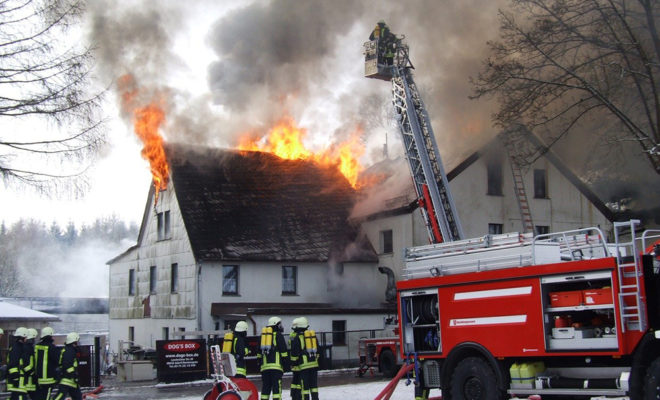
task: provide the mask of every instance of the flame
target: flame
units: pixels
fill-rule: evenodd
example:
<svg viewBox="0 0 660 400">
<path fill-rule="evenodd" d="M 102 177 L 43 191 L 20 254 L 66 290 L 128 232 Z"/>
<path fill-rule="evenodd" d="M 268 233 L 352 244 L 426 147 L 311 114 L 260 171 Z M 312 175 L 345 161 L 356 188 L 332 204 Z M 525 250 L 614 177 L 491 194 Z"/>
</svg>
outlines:
<svg viewBox="0 0 660 400">
<path fill-rule="evenodd" d="M 128 74 L 121 77 L 118 82 L 121 96 L 121 103 L 123 112 L 130 116 L 133 123 L 135 133 L 143 143 L 143 148 L 141 152 L 142 157 L 149 161 L 153 182 L 155 188 L 156 194 L 155 204 L 157 204 L 159 192 L 166 188 L 169 180 L 169 169 L 163 145 L 163 137 L 158 133 L 165 120 L 165 114 L 162 99 L 151 99 L 149 103 L 145 105 L 139 104 L 138 98 L 141 93 L 132 75 Z"/>
<path fill-rule="evenodd" d="M 271 153 L 281 158 L 294 160 L 299 159 L 307 159 L 312 160 L 323 166 L 337 168 L 354 188 L 363 187 L 357 179 L 364 168 L 359 161 L 365 150 L 364 146 L 360 141 L 363 131 L 359 128 L 352 132 L 350 138 L 346 141 L 318 152 L 314 152 L 306 147 L 303 142 L 307 135 L 307 131 L 303 128 L 298 127 L 294 120 L 290 117 L 283 117 L 268 133 L 264 138 L 256 139 L 248 133 L 239 139 L 238 149 L 245 151 L 259 151 Z"/>
</svg>

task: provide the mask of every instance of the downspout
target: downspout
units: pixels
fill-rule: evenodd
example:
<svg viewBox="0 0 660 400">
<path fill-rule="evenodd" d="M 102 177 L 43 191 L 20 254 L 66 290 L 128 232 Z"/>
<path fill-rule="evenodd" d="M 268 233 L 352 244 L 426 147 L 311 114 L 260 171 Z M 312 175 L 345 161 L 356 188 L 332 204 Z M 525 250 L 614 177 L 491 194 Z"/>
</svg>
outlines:
<svg viewBox="0 0 660 400">
<path fill-rule="evenodd" d="M 247 318 L 252 322 L 253 328 L 253 335 L 256 336 L 257 334 L 257 326 L 256 322 L 253 318 L 251 314 L 252 313 L 247 312 L 246 315 Z"/>
<path fill-rule="evenodd" d="M 202 263 L 198 261 L 198 276 L 196 286 L 197 284 L 197 331 L 201 331 L 202 329 L 201 312 L 201 281 Z"/>
</svg>

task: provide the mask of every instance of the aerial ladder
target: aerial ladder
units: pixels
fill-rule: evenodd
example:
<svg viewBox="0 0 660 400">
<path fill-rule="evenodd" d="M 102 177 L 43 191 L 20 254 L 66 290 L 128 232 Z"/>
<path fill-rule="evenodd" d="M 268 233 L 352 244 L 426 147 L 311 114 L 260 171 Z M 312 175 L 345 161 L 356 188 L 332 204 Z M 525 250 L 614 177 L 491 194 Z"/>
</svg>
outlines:
<svg viewBox="0 0 660 400">
<path fill-rule="evenodd" d="M 463 232 L 449 187 L 429 116 L 413 78 L 412 71 L 414 67 L 410 61 L 408 45 L 400 38 L 390 33 L 389 37 L 375 39 L 364 43 L 365 65 L 365 77 L 391 81 L 394 110 L 401 134 L 417 197 L 429 234 L 430 243 L 439 243 L 459 240 L 463 239 Z"/>
</svg>

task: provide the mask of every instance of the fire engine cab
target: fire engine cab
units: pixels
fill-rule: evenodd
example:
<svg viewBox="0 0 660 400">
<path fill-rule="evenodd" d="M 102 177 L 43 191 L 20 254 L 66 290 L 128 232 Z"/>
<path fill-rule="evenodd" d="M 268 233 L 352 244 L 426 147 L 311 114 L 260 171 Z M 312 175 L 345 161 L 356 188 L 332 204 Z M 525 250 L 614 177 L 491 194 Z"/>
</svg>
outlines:
<svg viewBox="0 0 660 400">
<path fill-rule="evenodd" d="M 402 356 L 415 363 L 419 383 L 425 387 L 442 389 L 443 398 L 460 399 L 498 399 L 508 395 L 540 394 L 590 396 L 629 396 L 633 399 L 656 399 L 660 394 L 660 277 L 658 257 L 639 253 L 660 236 L 660 231 L 645 231 L 640 239 L 635 236 L 639 220 L 614 224 L 615 241 L 608 244 L 599 228 L 593 228 L 541 235 L 511 233 L 410 248 L 406 250 L 404 279 L 396 283 Z"/>
</svg>

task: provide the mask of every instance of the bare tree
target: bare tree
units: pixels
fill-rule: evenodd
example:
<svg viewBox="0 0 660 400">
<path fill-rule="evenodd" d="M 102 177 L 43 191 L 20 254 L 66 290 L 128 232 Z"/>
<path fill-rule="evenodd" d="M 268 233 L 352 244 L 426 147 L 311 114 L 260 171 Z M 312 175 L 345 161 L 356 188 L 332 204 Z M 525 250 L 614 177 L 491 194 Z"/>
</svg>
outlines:
<svg viewBox="0 0 660 400">
<path fill-rule="evenodd" d="M 84 162 L 92 159 L 105 140 L 100 112 L 101 91 L 89 94 L 90 73 L 93 59 L 90 48 L 82 46 L 76 38 L 75 30 L 84 10 L 82 0 L 0 0 L 0 125 L 0 172 L 5 184 L 26 184 L 46 194 L 58 188 L 84 189 Z"/>
<path fill-rule="evenodd" d="M 660 40 L 657 29 L 659 14 L 658 0 L 512 0 L 511 11 L 500 11 L 500 41 L 489 42 L 492 54 L 486 61 L 484 70 L 472 81 L 475 89 L 474 98 L 495 95 L 499 102 L 499 109 L 494 116 L 495 122 L 502 128 L 521 123 L 549 140 L 550 146 L 568 133 L 580 130 L 595 130 L 606 135 L 602 140 L 631 141 L 637 143 L 656 172 L 660 174 Z"/>
</svg>

